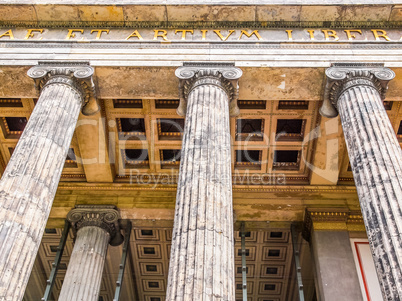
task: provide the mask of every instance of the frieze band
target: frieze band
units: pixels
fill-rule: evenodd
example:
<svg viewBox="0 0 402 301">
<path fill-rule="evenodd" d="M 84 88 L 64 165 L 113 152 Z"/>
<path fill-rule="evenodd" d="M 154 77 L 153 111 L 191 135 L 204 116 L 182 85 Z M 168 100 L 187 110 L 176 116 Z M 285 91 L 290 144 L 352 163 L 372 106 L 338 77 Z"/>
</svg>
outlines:
<svg viewBox="0 0 402 301">
<path fill-rule="evenodd" d="M 388 29 L 386 30 L 377 28 L 367 29 L 356 28 L 354 29 L 309 29 L 293 28 L 283 29 L 247 28 L 203 29 L 187 29 L 181 28 L 173 29 L 162 27 L 157 29 L 141 28 L 136 29 L 98 28 L 30 28 L 12 27 L 10 28 L 0 29 L 0 41 L 14 41 L 23 40 L 40 41 L 60 40 L 80 42 L 87 41 L 120 41 L 133 42 L 156 41 L 166 42 L 173 41 L 186 41 L 190 42 L 199 41 L 219 41 L 223 42 L 246 41 L 324 41 L 328 42 L 347 41 L 351 42 L 356 41 L 370 41 L 393 42 L 400 41 L 402 37 L 401 31 L 397 29 Z"/>
</svg>

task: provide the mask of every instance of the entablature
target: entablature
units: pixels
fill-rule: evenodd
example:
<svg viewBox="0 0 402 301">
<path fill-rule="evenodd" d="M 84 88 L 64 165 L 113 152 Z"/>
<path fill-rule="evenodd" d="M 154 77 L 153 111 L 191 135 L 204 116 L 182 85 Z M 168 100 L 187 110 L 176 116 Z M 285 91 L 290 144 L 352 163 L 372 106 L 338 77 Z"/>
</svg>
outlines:
<svg viewBox="0 0 402 301">
<path fill-rule="evenodd" d="M 35 27 L 39 24 L 70 25 L 74 23 L 83 26 L 97 25 L 120 26 L 127 26 L 142 22 L 151 24 L 156 22 L 188 22 L 190 26 L 207 22 L 224 25 L 233 22 L 276 22 L 276 26 L 291 22 L 295 24 L 302 22 L 316 22 L 316 26 L 322 26 L 323 22 L 333 22 L 332 27 L 339 21 L 351 24 L 355 22 L 364 22 L 368 24 L 376 22 L 401 22 L 401 1 L 382 0 L 378 1 L 366 0 L 363 5 L 358 1 L 346 1 L 336 0 L 323 2 L 315 0 L 283 1 L 244 1 L 240 0 L 234 1 L 230 0 L 201 2 L 200 1 L 166 0 L 137 1 L 133 5 L 133 1 L 123 0 L 118 1 L 70 0 L 61 3 L 55 0 L 40 0 L 34 2 L 27 0 L 17 0 L 0 6 L 0 12 L 3 24 L 30 24 Z M 308 27 L 315 25 L 311 23 Z"/>
</svg>

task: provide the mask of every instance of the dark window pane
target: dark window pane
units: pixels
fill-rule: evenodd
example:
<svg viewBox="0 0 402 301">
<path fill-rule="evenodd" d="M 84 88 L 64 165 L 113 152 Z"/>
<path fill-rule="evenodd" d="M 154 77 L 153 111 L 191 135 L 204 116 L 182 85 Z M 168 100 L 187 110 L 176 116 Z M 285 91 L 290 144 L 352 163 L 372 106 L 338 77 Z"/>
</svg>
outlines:
<svg viewBox="0 0 402 301">
<path fill-rule="evenodd" d="M 268 256 L 271 257 L 279 257 L 280 255 L 280 250 L 272 249 L 268 251 Z"/>
<path fill-rule="evenodd" d="M 146 271 L 151 272 L 156 272 L 157 270 L 157 266 L 155 265 L 146 265 Z"/>
<path fill-rule="evenodd" d="M 267 267 L 266 272 L 266 274 L 269 274 L 274 275 L 278 273 L 278 268 L 271 267 Z"/>
<path fill-rule="evenodd" d="M 23 131 L 27 123 L 27 121 L 26 117 L 5 117 L 8 127 L 10 131 Z"/>
<path fill-rule="evenodd" d="M 264 290 L 275 290 L 275 287 L 277 287 L 273 284 L 265 284 L 264 286 Z"/>
<path fill-rule="evenodd" d="M 144 236 L 152 236 L 153 234 L 153 230 L 141 230 L 141 234 Z"/>
<path fill-rule="evenodd" d="M 271 238 L 282 238 L 283 232 L 271 232 L 270 235 Z"/>
<path fill-rule="evenodd" d="M 127 161 L 128 160 L 143 161 L 147 161 L 148 159 L 148 151 L 144 149 L 125 149 L 125 153 Z"/>
<path fill-rule="evenodd" d="M 298 160 L 298 151 L 288 150 L 283 150 L 279 151 L 275 151 L 274 156 L 274 162 L 282 163 L 283 162 L 297 162 Z"/>
<path fill-rule="evenodd" d="M 148 287 L 151 288 L 159 288 L 159 283 L 157 282 L 148 282 Z"/>
<path fill-rule="evenodd" d="M 155 254 L 155 248 L 151 247 L 144 247 L 144 254 Z"/>
<path fill-rule="evenodd" d="M 121 127 L 121 131 L 124 132 L 140 132 L 144 133 L 145 132 L 145 128 L 144 119 L 142 118 L 120 118 Z"/>
</svg>

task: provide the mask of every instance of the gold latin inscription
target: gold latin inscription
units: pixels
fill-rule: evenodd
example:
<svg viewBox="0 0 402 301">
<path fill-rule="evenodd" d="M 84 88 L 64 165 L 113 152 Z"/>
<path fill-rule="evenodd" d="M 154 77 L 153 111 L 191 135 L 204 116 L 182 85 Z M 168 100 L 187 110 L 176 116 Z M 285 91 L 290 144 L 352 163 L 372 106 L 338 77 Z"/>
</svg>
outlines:
<svg viewBox="0 0 402 301">
<path fill-rule="evenodd" d="M 76 36 L 75 32 L 80 32 L 82 35 L 84 32 L 84 30 L 82 29 L 68 29 L 68 33 L 65 39 L 68 40 L 71 38 L 75 38 Z"/>
<path fill-rule="evenodd" d="M 310 40 L 315 40 L 314 35 L 314 30 L 307 30 L 309 34 Z"/>
<path fill-rule="evenodd" d="M 332 39 L 329 38 L 333 38 L 332 40 L 334 41 L 338 41 L 339 39 L 339 38 L 335 30 L 322 30 L 323 34 L 324 32 L 325 40 L 328 41 Z"/>
<path fill-rule="evenodd" d="M 293 40 L 292 35 L 292 30 L 286 30 L 288 36 L 288 40 Z"/>
<path fill-rule="evenodd" d="M 154 36 L 153 40 L 158 40 L 158 37 L 162 37 L 164 41 L 168 41 L 168 39 L 166 35 L 167 35 L 167 31 L 165 30 L 154 30 Z"/>
<path fill-rule="evenodd" d="M 201 30 L 202 34 L 202 40 L 206 40 L 206 33 L 209 31 L 207 30 Z"/>
<path fill-rule="evenodd" d="M 220 41 L 227 42 L 254 40 L 254 42 L 263 41 L 275 41 L 279 40 L 288 41 L 316 41 L 315 32 L 317 30 L 323 33 L 317 35 L 318 40 L 330 42 L 343 41 L 350 42 L 354 42 L 358 40 L 369 42 L 374 40 L 383 42 L 388 41 L 399 41 L 390 37 L 398 36 L 402 42 L 401 29 L 389 29 L 385 30 L 381 29 L 284 29 L 272 28 L 256 29 L 206 29 L 137 29 L 131 32 L 127 29 L 85 29 L 62 29 L 52 28 L 50 31 L 45 28 L 32 28 L 28 29 L 18 28 L 13 28 L 0 32 L 0 38 L 12 40 L 16 39 L 21 40 L 33 40 L 38 41 L 44 39 L 54 40 L 59 38 L 56 34 L 63 35 L 63 31 L 68 30 L 64 40 L 71 40 L 77 42 L 85 41 L 88 42 L 95 40 L 103 40 L 107 34 L 108 36 L 107 40 L 112 42 L 117 40 L 134 41 L 153 40 L 155 41 L 170 42 L 170 38 L 177 41 L 187 41 L 188 36 L 189 40 L 212 41 Z"/>
<path fill-rule="evenodd" d="M 377 29 L 373 29 L 370 31 L 372 31 L 376 40 L 382 40 L 379 38 L 384 38 L 386 41 L 390 41 L 390 39 L 387 35 L 386 31 L 385 30 Z M 381 32 L 381 34 L 378 33 Z"/>
<path fill-rule="evenodd" d="M 181 40 L 186 40 L 186 33 L 188 32 L 192 34 L 193 34 L 193 30 L 187 30 L 181 29 L 179 30 L 175 30 L 175 34 L 180 33 L 178 32 L 182 32 L 182 35 Z"/>
<path fill-rule="evenodd" d="M 255 35 L 258 39 L 259 40 L 263 40 L 259 33 L 258 34 L 258 30 L 255 30 L 250 33 L 247 33 L 249 32 L 245 30 L 241 30 L 241 33 L 238 39 L 239 41 L 243 35 L 243 34 L 247 36 L 249 38 L 253 35 Z"/>
<path fill-rule="evenodd" d="M 106 32 L 106 34 L 109 34 L 109 30 L 107 29 L 99 29 L 97 30 L 91 30 L 91 35 L 93 32 L 97 32 L 96 38 L 94 39 L 98 40 L 100 39 L 103 32 Z"/>
<path fill-rule="evenodd" d="M 139 40 L 143 40 L 142 36 L 139 34 L 138 30 L 136 30 L 132 32 L 125 40 L 128 40 L 130 38 L 135 37 L 139 39 Z"/>
<path fill-rule="evenodd" d="M 356 35 L 351 32 L 354 32 L 359 33 L 361 36 L 362 32 L 361 30 L 344 30 L 347 36 L 348 40 L 352 40 L 356 38 Z"/>
<path fill-rule="evenodd" d="M 215 32 L 222 41 L 226 41 L 235 31 L 236 30 L 229 30 L 229 32 L 227 36 L 225 37 L 221 34 L 220 30 L 214 30 L 214 34 Z"/>
<path fill-rule="evenodd" d="M 0 38 L 8 36 L 6 37 L 10 37 L 8 38 L 12 40 L 14 39 L 14 36 L 12 31 L 11 29 L 7 31 L 1 35 L 0 34 Z"/>
<path fill-rule="evenodd" d="M 34 36 L 34 32 L 36 32 L 43 33 L 44 29 L 28 29 L 27 34 L 24 39 L 26 40 L 30 38 L 33 38 Z M 40 37 L 39 40 L 42 40 L 43 38 L 44 37 Z"/>
</svg>

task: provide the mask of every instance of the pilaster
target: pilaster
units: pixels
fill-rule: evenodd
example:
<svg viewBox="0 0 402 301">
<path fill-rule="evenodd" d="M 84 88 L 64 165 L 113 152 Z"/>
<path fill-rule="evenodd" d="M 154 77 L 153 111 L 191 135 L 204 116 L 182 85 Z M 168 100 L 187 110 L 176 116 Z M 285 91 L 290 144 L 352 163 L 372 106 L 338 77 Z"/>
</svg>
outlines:
<svg viewBox="0 0 402 301">
<path fill-rule="evenodd" d="M 354 224 L 357 218 L 355 214 L 350 214 L 349 210 L 340 208 L 336 209 L 321 209 L 307 209 L 305 215 L 303 234 L 304 238 L 308 240 L 310 244 L 314 265 L 317 294 L 322 301 L 335 301 L 339 300 L 350 301 L 363 301 L 362 297 L 357 272 L 355 266 L 348 229 L 348 223 L 349 217 Z"/>
</svg>

